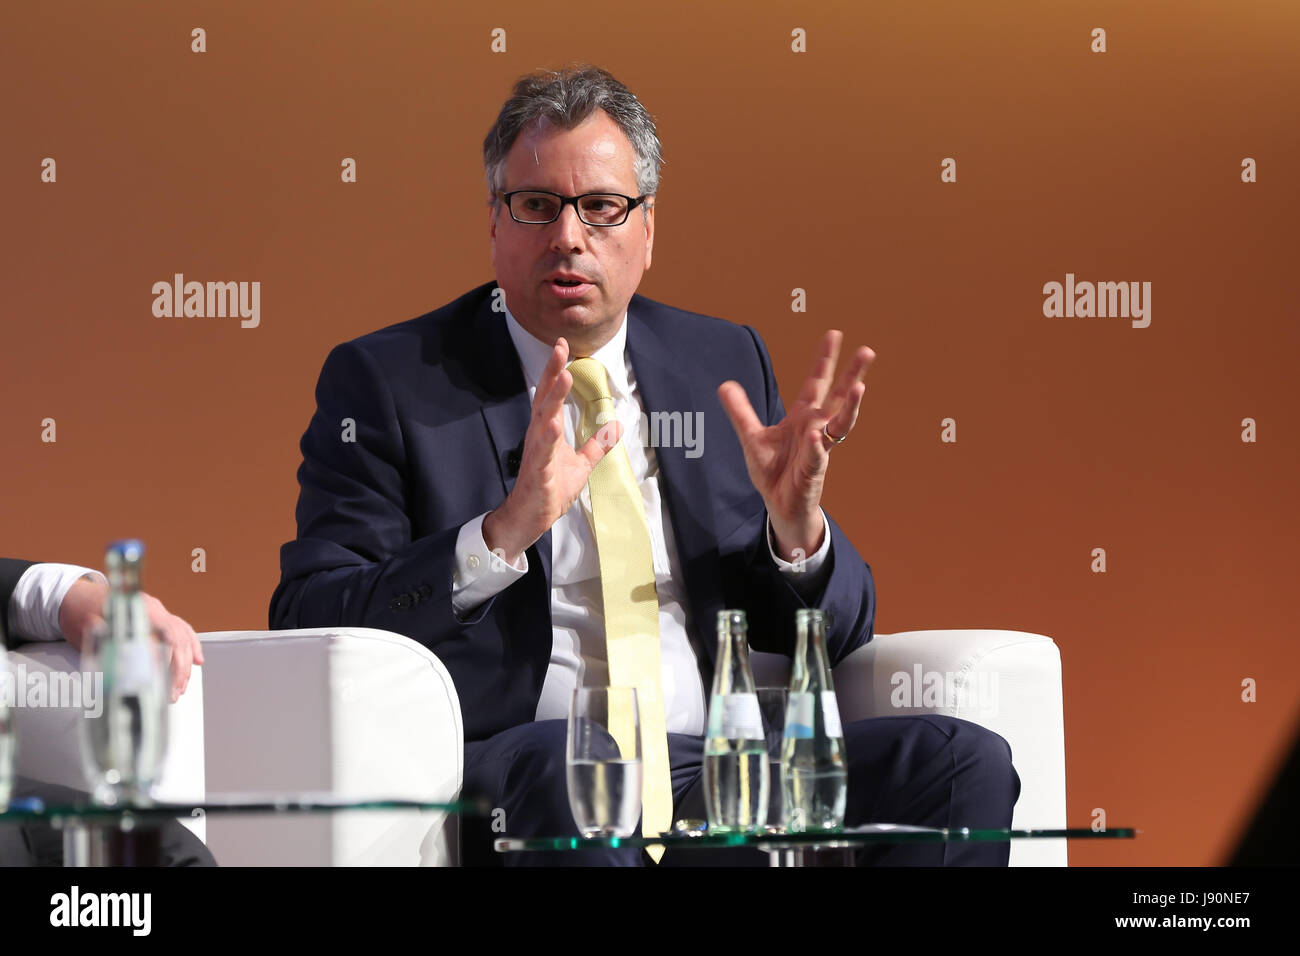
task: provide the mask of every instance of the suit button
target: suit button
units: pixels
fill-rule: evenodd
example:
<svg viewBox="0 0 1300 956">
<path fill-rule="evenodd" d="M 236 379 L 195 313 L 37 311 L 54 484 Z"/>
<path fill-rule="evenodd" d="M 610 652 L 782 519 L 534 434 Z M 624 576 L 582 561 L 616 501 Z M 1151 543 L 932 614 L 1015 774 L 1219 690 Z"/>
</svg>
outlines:
<svg viewBox="0 0 1300 956">
<path fill-rule="evenodd" d="M 432 591 L 431 586 L 424 585 L 419 588 L 418 592 L 421 599 L 428 600 L 431 596 Z"/>
<path fill-rule="evenodd" d="M 468 566 L 473 569 L 479 567 L 480 561 L 479 557 L 476 555 L 470 555 L 467 560 Z"/>
<path fill-rule="evenodd" d="M 391 602 L 390 607 L 396 610 L 404 610 L 410 608 L 412 604 L 410 595 L 403 593 Z"/>
</svg>

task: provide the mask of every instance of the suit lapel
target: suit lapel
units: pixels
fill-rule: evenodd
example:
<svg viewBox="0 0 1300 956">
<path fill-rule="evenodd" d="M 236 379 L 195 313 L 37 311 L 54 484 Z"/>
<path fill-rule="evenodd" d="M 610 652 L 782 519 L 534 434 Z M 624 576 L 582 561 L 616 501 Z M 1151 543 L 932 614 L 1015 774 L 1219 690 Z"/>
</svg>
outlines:
<svg viewBox="0 0 1300 956">
<path fill-rule="evenodd" d="M 515 484 L 525 436 L 531 416 L 531 406 L 518 355 L 508 330 L 504 313 L 491 310 L 495 295 L 491 291 L 475 313 L 473 343 L 476 379 L 484 387 L 482 413 L 495 453 L 504 493 L 509 494 Z M 534 545 L 541 564 L 548 595 L 551 587 L 551 532 L 549 528 Z"/>
<path fill-rule="evenodd" d="M 659 466 L 661 493 L 668 506 L 680 565 L 693 618 L 693 639 L 699 660 L 708 662 L 707 676 L 711 677 L 717 645 L 713 637 L 717 610 L 722 610 L 722 587 L 718 564 L 717 538 L 712 507 L 714 499 L 703 457 L 689 459 L 680 444 L 676 447 L 653 448 Z M 654 324 L 655 303 L 635 295 L 629 304 L 627 344 L 642 401 L 647 417 L 657 412 L 679 412 L 684 416 L 713 407 L 704 391 L 708 385 L 693 384 L 684 369 L 684 356 L 674 355 Z M 716 421 L 705 424 L 719 427 Z"/>
</svg>

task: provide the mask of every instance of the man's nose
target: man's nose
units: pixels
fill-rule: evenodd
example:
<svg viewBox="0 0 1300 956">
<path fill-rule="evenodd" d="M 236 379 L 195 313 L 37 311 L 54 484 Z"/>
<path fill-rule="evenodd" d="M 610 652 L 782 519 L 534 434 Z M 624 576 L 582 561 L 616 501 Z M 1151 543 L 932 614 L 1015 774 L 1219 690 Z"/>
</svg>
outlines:
<svg viewBox="0 0 1300 956">
<path fill-rule="evenodd" d="M 552 248 L 557 251 L 567 252 L 577 249 L 582 249 L 585 245 L 588 227 L 580 219 L 574 204 L 566 204 L 561 210 L 558 219 L 550 225 L 552 232 Z"/>
</svg>

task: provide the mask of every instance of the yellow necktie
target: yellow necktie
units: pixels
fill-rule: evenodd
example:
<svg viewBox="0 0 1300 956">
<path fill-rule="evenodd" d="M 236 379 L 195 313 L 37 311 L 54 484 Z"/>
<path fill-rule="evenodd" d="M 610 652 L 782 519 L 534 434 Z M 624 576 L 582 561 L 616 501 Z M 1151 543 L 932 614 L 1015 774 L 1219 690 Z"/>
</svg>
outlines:
<svg viewBox="0 0 1300 956">
<path fill-rule="evenodd" d="M 620 441 L 596 464 L 588 480 L 593 530 L 598 552 L 610 686 L 631 686 L 637 689 L 641 728 L 643 781 L 642 808 L 643 834 L 649 838 L 671 829 L 673 802 L 662 691 L 658 607 L 651 544 L 643 500 L 635 479 L 626 449 Z M 615 418 L 605 368 L 596 360 L 586 356 L 568 364 L 582 411 L 577 447 L 581 447 L 601 426 Z M 617 715 L 611 706 L 610 731 L 623 750 L 631 726 L 630 715 Z M 646 847 L 656 864 L 665 850 L 660 844 Z"/>
</svg>

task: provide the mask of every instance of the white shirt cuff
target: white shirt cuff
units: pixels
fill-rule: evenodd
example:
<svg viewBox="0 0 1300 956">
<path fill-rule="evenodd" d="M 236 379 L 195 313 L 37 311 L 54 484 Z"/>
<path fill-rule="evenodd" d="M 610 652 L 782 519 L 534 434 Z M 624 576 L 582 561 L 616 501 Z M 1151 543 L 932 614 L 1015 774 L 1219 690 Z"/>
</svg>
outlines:
<svg viewBox="0 0 1300 956">
<path fill-rule="evenodd" d="M 507 564 L 503 556 L 490 552 L 482 535 L 482 526 L 486 513 L 469 521 L 461 528 L 456 542 L 451 599 L 452 606 L 457 617 L 464 618 L 485 601 L 526 575 L 528 568 L 526 554 L 520 554 L 515 565 Z"/>
<path fill-rule="evenodd" d="M 822 585 L 826 577 L 827 559 L 830 553 L 831 534 L 828 521 L 823 510 L 819 509 L 823 519 L 823 533 L 821 546 L 811 555 L 790 562 L 783 559 L 775 552 L 771 520 L 768 516 L 766 526 L 766 534 L 769 551 L 775 564 L 801 595 L 814 594 Z"/>
<path fill-rule="evenodd" d="M 59 625 L 59 613 L 64 597 L 75 582 L 87 576 L 98 583 L 107 585 L 107 579 L 101 572 L 77 566 L 51 563 L 41 563 L 30 566 L 19 579 L 9 602 L 8 617 L 14 636 L 29 640 L 48 641 L 60 640 L 64 638 Z"/>
</svg>

